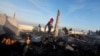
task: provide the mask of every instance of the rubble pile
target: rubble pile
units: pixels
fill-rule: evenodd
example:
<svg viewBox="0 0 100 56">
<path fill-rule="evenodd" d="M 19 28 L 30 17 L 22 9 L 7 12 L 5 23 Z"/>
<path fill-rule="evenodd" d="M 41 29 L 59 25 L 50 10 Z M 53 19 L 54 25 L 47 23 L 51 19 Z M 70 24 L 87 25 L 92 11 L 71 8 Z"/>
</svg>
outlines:
<svg viewBox="0 0 100 56">
<path fill-rule="evenodd" d="M 1 42 L 1 41 L 3 38 L 3 36 L 0 36 L 1 37 L 2 37 L 1 39 L 0 37 L 0 56 L 43 56 L 41 55 L 46 56 L 99 56 L 100 54 L 100 46 L 99 46 L 100 44 L 96 44 L 96 41 L 95 43 L 91 43 L 89 42 L 90 40 L 86 38 L 82 39 L 76 39 L 72 37 L 58 38 L 56 42 L 54 40 L 52 36 L 45 36 L 41 37 L 41 41 L 35 42 L 34 41 L 29 44 L 26 53 L 25 51 L 25 55 L 23 55 L 25 46 L 27 46 L 24 42 L 23 44 L 17 41 L 16 42 L 16 43 L 10 45 L 6 45 L 2 43 Z M 84 41 L 87 40 L 88 40 L 88 42 Z"/>
</svg>

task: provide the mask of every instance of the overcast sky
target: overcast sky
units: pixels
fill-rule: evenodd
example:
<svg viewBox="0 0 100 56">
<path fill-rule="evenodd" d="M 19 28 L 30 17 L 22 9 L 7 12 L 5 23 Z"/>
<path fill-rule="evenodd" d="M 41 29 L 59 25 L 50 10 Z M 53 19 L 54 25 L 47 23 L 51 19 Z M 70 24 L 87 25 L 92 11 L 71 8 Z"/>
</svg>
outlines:
<svg viewBox="0 0 100 56">
<path fill-rule="evenodd" d="M 100 29 L 100 0 L 0 0 L 0 13 L 5 13 L 10 16 L 13 16 L 14 12 L 16 12 L 16 17 L 18 21 L 23 22 L 34 24 L 34 23 L 41 24 L 46 24 L 52 16 L 53 17 L 55 21 L 57 14 L 57 10 L 59 9 L 61 13 L 60 20 L 60 26 L 72 27 L 73 28 L 88 30 L 88 29 L 93 30 Z"/>
</svg>

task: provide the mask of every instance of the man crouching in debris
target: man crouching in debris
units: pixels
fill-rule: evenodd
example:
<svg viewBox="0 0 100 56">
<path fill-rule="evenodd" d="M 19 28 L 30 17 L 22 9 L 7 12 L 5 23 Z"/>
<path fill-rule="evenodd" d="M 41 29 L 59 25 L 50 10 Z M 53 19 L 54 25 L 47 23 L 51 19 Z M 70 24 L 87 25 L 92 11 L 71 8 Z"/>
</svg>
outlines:
<svg viewBox="0 0 100 56">
<path fill-rule="evenodd" d="M 49 22 L 46 24 L 45 29 L 45 33 L 46 31 L 46 27 L 48 27 L 48 33 L 52 32 L 51 31 L 51 28 L 53 28 L 53 25 L 52 27 L 54 20 L 52 17 Z"/>
</svg>

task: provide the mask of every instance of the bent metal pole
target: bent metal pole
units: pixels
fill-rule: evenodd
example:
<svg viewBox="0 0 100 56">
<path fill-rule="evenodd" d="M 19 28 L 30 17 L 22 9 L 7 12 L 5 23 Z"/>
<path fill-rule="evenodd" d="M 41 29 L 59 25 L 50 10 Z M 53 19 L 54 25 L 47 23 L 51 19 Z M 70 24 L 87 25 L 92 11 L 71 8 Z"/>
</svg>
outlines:
<svg viewBox="0 0 100 56">
<path fill-rule="evenodd" d="M 59 24 L 60 14 L 60 10 L 58 10 L 57 15 L 55 26 L 54 33 L 54 34 L 55 39 L 58 35 L 59 29 Z"/>
</svg>

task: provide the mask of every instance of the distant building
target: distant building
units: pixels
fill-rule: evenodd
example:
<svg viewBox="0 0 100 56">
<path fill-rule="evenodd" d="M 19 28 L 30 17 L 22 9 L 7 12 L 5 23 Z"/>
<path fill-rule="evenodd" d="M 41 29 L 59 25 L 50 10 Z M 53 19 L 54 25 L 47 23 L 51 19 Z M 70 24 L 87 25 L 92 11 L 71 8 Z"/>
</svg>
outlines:
<svg viewBox="0 0 100 56">
<path fill-rule="evenodd" d="M 32 26 L 23 24 L 19 24 L 19 26 L 18 27 L 20 32 L 24 32 L 28 31 L 29 32 L 33 32 L 31 31 L 35 28 Z"/>
<path fill-rule="evenodd" d="M 86 36 L 87 33 L 79 31 L 69 31 L 69 34 L 76 34 L 81 35 L 85 34 Z"/>
<path fill-rule="evenodd" d="M 5 14 L 0 14 L 0 25 L 1 27 L 0 28 L 3 28 L 0 30 L 4 29 L 2 30 L 6 33 L 12 33 L 12 35 L 19 35 L 18 26 L 17 20 L 12 17 L 8 16 Z"/>
</svg>

